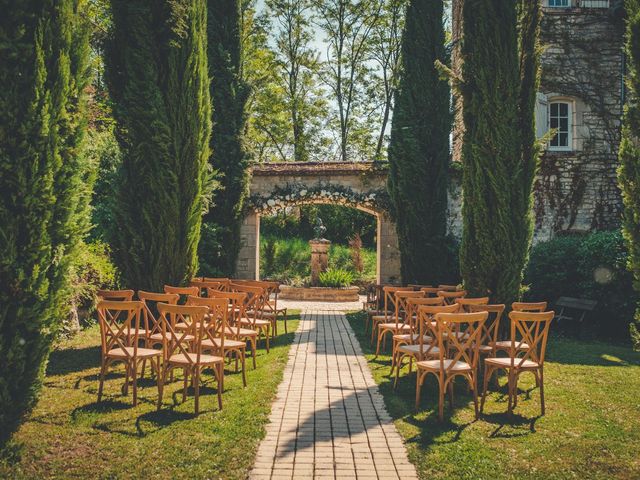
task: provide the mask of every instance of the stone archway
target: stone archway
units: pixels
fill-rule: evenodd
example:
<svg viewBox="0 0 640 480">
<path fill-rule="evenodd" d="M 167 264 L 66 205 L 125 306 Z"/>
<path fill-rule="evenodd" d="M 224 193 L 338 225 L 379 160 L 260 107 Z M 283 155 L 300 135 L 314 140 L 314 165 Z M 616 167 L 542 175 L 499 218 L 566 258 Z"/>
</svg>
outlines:
<svg viewBox="0 0 640 480">
<path fill-rule="evenodd" d="M 328 204 L 343 205 L 361 210 L 375 216 L 377 220 L 377 283 L 400 283 L 400 259 L 395 225 L 389 214 L 389 200 L 386 191 L 387 170 L 372 163 L 365 162 L 351 163 L 290 163 L 264 164 L 252 168 L 250 186 L 246 214 L 241 226 L 241 246 L 236 267 L 237 278 L 259 279 L 260 214 L 270 213 L 289 206 L 311 204 Z"/>
</svg>

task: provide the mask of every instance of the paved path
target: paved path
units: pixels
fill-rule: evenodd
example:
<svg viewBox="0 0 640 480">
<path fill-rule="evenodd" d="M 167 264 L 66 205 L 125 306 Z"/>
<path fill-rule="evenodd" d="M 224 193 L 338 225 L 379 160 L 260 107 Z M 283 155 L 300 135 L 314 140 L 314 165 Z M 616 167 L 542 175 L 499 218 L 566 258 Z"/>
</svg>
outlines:
<svg viewBox="0 0 640 480">
<path fill-rule="evenodd" d="M 414 466 L 408 461 L 405 447 L 384 406 L 383 399 L 373 379 L 354 333 L 342 312 L 323 310 L 308 310 L 303 312 L 276 400 L 273 405 L 266 436 L 260 445 L 250 478 L 257 480 L 274 480 L 298 478 L 349 479 L 402 479 L 412 480 L 417 478 Z"/>
</svg>

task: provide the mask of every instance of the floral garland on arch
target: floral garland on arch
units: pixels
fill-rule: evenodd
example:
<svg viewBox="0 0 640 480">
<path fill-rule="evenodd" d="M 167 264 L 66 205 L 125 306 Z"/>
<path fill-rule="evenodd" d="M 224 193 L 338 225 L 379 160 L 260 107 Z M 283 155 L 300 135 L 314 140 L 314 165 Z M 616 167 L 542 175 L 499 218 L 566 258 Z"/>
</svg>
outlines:
<svg viewBox="0 0 640 480">
<path fill-rule="evenodd" d="M 287 207 L 318 203 L 342 205 L 355 208 L 359 207 L 377 212 L 384 211 L 389 212 L 390 202 L 386 189 L 379 189 L 366 192 L 356 192 L 351 188 L 338 185 L 320 183 L 313 186 L 298 184 L 288 184 L 283 187 L 277 186 L 268 197 L 257 195 L 250 196 L 245 205 L 250 209 L 264 215 L 268 215 L 276 213 Z"/>
</svg>

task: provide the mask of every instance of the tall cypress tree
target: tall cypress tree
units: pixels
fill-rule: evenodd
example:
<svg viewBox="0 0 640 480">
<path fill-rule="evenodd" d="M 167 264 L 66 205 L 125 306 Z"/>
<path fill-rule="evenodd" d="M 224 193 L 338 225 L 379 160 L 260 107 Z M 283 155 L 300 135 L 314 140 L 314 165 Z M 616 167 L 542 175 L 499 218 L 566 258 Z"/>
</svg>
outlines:
<svg viewBox="0 0 640 480">
<path fill-rule="evenodd" d="M 116 260 L 127 287 L 159 291 L 165 283 L 184 284 L 197 272 L 197 248 L 199 243 L 211 126 L 209 88 L 206 52 L 206 0 L 112 0 L 113 30 L 107 53 L 107 71 L 123 158 L 119 181 L 114 238 Z"/>
<path fill-rule="evenodd" d="M 452 276 L 446 240 L 448 170 L 449 166 L 449 136 L 451 124 L 450 103 L 450 91 L 447 81 L 441 78 L 435 66 L 436 61 L 446 63 L 445 36 L 443 21 L 443 0 L 412 0 L 407 7 L 406 24 L 402 41 L 402 72 L 395 98 L 395 105 L 389 149 L 389 159 L 390 167 L 388 188 L 394 207 L 401 257 L 401 270 L 403 281 L 410 283 L 427 283 L 442 282 Z"/>
<path fill-rule="evenodd" d="M 51 344 L 67 311 L 69 264 L 88 226 L 88 193 L 85 187 L 88 168 L 83 149 L 86 115 L 84 89 L 88 81 L 88 29 L 85 20 L 85 2 L 80 0 L 1 0 L 0 5 L 0 152 L 0 304 L 0 447 L 6 442 L 36 402 Z"/>
<path fill-rule="evenodd" d="M 463 8 L 463 36 L 461 50 L 463 58 L 461 91 L 463 102 L 464 133 L 463 150 L 463 239 L 461 249 L 461 268 L 466 288 L 474 295 L 490 294 L 494 302 L 509 304 L 517 298 L 528 255 L 533 229 L 531 210 L 533 184 L 539 152 L 535 136 L 535 96 L 539 80 L 539 51 L 538 42 L 541 11 L 539 0 L 465 0 Z"/>
<path fill-rule="evenodd" d="M 240 227 L 248 181 L 248 157 L 245 149 L 244 140 L 247 119 L 246 106 L 249 94 L 249 87 L 243 80 L 241 75 L 242 59 L 240 0 L 209 0 L 208 21 L 208 53 L 209 75 L 211 79 L 210 93 L 213 104 L 213 128 L 210 145 L 211 153 L 209 161 L 215 171 L 221 173 L 221 187 L 216 193 L 213 206 L 205 218 L 207 235 L 215 238 L 203 238 L 200 248 L 202 262 L 201 269 L 202 273 L 212 275 L 233 275 L 240 246 Z"/>
<path fill-rule="evenodd" d="M 627 14 L 627 39 L 626 48 L 628 63 L 627 85 L 628 89 L 628 99 L 625 110 L 620 149 L 620 165 L 618 173 L 620 187 L 622 191 L 624 204 L 623 223 L 623 232 L 629 251 L 629 268 L 634 276 L 634 287 L 640 292 L 640 102 L 640 2 L 636 0 L 627 0 L 626 4 Z M 635 314 L 635 325 L 632 324 L 631 330 L 636 348 L 640 348 L 640 333 L 637 328 L 640 323 L 640 308 Z"/>
</svg>

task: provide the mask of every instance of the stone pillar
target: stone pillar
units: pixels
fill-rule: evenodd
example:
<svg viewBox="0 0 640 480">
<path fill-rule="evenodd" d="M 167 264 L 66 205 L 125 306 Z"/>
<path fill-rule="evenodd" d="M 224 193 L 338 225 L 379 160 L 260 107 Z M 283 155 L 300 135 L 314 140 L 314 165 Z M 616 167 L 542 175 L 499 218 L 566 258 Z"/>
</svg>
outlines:
<svg viewBox="0 0 640 480">
<path fill-rule="evenodd" d="M 325 239 L 314 239 L 309 241 L 311 248 L 311 286 L 319 286 L 319 274 L 327 270 L 328 266 L 328 253 L 331 242 Z"/>
<path fill-rule="evenodd" d="M 235 277 L 239 279 L 247 279 L 252 280 L 259 279 L 259 245 L 260 217 L 257 213 L 252 211 L 244 219 L 241 225 L 240 232 L 240 249 L 236 265 L 236 273 Z"/>
<path fill-rule="evenodd" d="M 387 215 L 381 212 L 378 216 L 377 241 L 377 254 L 378 282 L 382 284 L 401 284 L 400 257 L 398 239 L 395 225 Z"/>
</svg>

